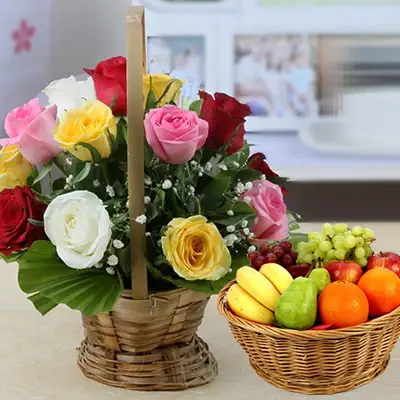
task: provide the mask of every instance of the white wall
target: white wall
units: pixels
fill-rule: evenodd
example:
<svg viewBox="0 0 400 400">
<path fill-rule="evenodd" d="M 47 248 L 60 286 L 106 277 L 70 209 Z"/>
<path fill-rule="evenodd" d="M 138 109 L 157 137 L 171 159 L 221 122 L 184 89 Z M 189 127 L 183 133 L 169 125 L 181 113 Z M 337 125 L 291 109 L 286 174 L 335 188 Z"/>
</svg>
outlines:
<svg viewBox="0 0 400 400">
<path fill-rule="evenodd" d="M 109 57 L 125 54 L 125 14 L 127 6 L 132 4 L 132 0 L 52 0 L 52 26 L 50 79 L 54 79 L 81 73 L 83 67 L 92 68 L 100 61 Z"/>
</svg>

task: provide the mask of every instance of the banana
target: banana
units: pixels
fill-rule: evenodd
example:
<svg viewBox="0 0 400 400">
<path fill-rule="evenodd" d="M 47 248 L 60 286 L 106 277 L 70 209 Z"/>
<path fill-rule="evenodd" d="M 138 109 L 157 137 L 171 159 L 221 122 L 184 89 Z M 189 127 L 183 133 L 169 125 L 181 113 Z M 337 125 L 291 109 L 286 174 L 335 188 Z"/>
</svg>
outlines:
<svg viewBox="0 0 400 400">
<path fill-rule="evenodd" d="M 290 285 L 292 283 L 293 279 L 291 275 L 285 268 L 278 264 L 274 263 L 270 263 L 263 265 L 259 272 L 268 279 L 276 288 L 282 295 Z"/>
<path fill-rule="evenodd" d="M 265 277 L 261 273 L 250 267 L 246 266 L 241 268 L 237 271 L 236 280 L 239 285 L 249 294 L 256 300 L 270 310 L 275 312 L 276 305 L 279 299 L 280 294 L 273 284 Z"/>
<path fill-rule="evenodd" d="M 257 301 L 244 290 L 237 284 L 233 284 L 230 288 L 227 294 L 227 300 L 229 305 L 233 312 L 234 312 L 241 317 L 256 322 L 264 324 L 271 324 L 274 320 L 274 315 L 269 309 L 265 307 Z"/>
</svg>

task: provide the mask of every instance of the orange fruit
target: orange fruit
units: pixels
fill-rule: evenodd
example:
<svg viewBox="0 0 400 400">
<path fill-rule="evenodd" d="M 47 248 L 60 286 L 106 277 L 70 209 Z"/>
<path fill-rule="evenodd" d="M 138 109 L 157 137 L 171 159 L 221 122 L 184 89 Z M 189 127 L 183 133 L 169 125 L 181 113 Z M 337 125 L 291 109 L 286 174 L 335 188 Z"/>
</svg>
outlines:
<svg viewBox="0 0 400 400">
<path fill-rule="evenodd" d="M 370 313 L 371 317 L 378 317 L 391 312 L 400 306 L 400 278 L 391 270 L 384 268 L 376 268 L 366 272 L 361 278 L 358 285 L 366 295 L 369 301 Z"/>
<path fill-rule="evenodd" d="M 350 282 L 337 281 L 328 285 L 319 296 L 318 301 L 318 309 L 320 318 L 323 325 L 328 325 L 333 324 L 340 328 L 344 328 L 359 325 L 367 322 L 369 314 L 369 306 L 367 297 L 361 289 L 356 285 Z"/>
</svg>

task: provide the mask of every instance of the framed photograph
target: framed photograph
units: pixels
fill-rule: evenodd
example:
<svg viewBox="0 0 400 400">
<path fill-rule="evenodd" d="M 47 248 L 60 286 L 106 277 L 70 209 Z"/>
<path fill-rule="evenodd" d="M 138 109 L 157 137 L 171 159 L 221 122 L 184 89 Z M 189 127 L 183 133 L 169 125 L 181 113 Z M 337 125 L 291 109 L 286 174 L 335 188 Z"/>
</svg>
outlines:
<svg viewBox="0 0 400 400">
<path fill-rule="evenodd" d="M 233 36 L 232 51 L 232 70 L 230 76 L 229 92 L 242 102 L 248 104 L 252 111 L 252 116 L 248 118 L 246 131 L 275 130 L 297 130 L 314 118 L 318 116 L 317 87 L 317 66 L 316 41 L 315 37 L 302 34 L 255 34 L 237 34 Z"/>
<path fill-rule="evenodd" d="M 218 86 L 218 75 L 215 71 L 215 58 L 218 51 L 218 44 L 215 39 L 215 32 L 209 24 L 206 29 L 201 25 L 197 26 L 193 23 L 182 24 L 182 21 L 176 24 L 169 20 L 168 23 L 161 25 L 154 23 L 149 23 L 146 35 L 147 37 L 147 64 L 148 72 L 152 74 L 164 73 L 181 80 L 185 82 L 182 92 L 183 98 L 195 100 L 199 89 L 215 92 Z"/>
<path fill-rule="evenodd" d="M 187 12 L 185 13 L 194 12 L 196 13 L 201 12 L 208 13 L 218 11 L 238 11 L 240 4 L 240 0 L 141 0 L 142 4 L 151 11 L 162 12 Z"/>
</svg>

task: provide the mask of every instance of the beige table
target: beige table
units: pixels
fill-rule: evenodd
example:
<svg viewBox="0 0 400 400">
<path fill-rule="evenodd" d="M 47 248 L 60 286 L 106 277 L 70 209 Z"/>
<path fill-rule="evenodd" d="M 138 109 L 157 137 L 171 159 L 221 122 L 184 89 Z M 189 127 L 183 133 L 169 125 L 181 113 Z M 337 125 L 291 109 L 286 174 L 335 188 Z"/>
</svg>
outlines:
<svg viewBox="0 0 400 400">
<path fill-rule="evenodd" d="M 214 299 L 209 306 L 200 334 L 210 345 L 219 363 L 220 371 L 219 377 L 210 385 L 184 392 L 174 393 L 134 393 L 107 387 L 84 378 L 76 364 L 76 349 L 82 338 L 82 333 L 79 313 L 63 308 L 59 308 L 46 317 L 42 317 L 35 311 L 16 285 L 16 265 L 6 265 L 0 262 L 0 400 L 101 400 L 126 399 L 177 400 L 216 399 L 242 400 L 255 399 L 270 400 L 321 399 L 329 396 L 307 396 L 284 392 L 269 385 L 257 377 L 248 366 L 247 358 L 232 337 L 225 321 L 217 313 Z M 377 398 L 388 400 L 400 399 L 400 344 L 392 355 L 391 364 L 386 372 L 373 383 L 352 392 L 336 395 L 337 400 L 351 400 Z M 378 238 L 377 247 L 387 250 L 400 251 L 400 223 L 367 224 L 373 228 Z M 308 224 L 303 227 L 304 230 L 318 230 L 321 225 Z"/>
</svg>

